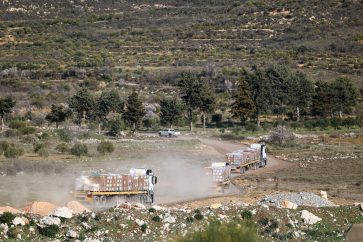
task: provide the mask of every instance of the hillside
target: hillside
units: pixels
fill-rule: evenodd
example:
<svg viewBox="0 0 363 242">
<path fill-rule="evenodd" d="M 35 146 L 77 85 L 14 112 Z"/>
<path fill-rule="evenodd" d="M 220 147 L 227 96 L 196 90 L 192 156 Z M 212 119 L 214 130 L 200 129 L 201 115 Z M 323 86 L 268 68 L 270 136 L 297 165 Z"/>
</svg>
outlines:
<svg viewBox="0 0 363 242">
<path fill-rule="evenodd" d="M 363 51 L 362 18 L 363 3 L 359 1 L 319 1 L 313 0 L 300 2 L 283 0 L 270 2 L 266 1 L 165 1 L 158 3 L 151 1 L 64 1 L 56 3 L 52 1 L 30 1 L 20 0 L 15 2 L 3 0 L 0 4 L 0 63 L 2 92 L 39 92 L 39 88 L 45 90 L 58 87 L 62 91 L 47 98 L 54 100 L 62 100 L 69 90 L 63 83 L 75 84 L 76 80 L 88 79 L 89 85 L 97 86 L 101 80 L 106 82 L 105 86 L 113 86 L 122 82 L 140 83 L 155 86 L 172 81 L 175 74 L 183 70 L 195 70 L 213 73 L 213 80 L 218 83 L 231 78 L 238 68 L 249 68 L 254 65 L 264 66 L 274 62 L 283 63 L 303 70 L 315 80 L 331 80 L 339 76 L 347 76 L 362 86 Z"/>
</svg>

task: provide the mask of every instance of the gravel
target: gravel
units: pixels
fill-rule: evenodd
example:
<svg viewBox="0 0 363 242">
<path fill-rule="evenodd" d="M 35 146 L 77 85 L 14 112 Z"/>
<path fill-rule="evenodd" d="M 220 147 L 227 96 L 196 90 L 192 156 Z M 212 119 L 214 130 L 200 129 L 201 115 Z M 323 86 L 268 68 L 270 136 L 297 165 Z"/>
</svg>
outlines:
<svg viewBox="0 0 363 242">
<path fill-rule="evenodd" d="M 271 195 L 266 196 L 261 202 L 263 204 L 271 205 L 282 206 L 284 200 L 287 200 L 296 204 L 299 206 L 307 206 L 320 207 L 335 206 L 335 204 L 331 202 L 324 199 L 316 194 L 304 192 L 299 192 L 301 193 L 283 193 Z"/>
</svg>

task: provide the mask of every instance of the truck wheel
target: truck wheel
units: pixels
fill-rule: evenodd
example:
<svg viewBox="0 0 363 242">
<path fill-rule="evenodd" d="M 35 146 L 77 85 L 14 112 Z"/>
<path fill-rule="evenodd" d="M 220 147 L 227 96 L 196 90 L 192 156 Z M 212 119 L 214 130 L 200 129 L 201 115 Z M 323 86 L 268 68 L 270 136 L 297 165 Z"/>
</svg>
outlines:
<svg viewBox="0 0 363 242">
<path fill-rule="evenodd" d="M 172 134 L 170 133 L 168 135 L 170 139 L 172 136 Z"/>
<path fill-rule="evenodd" d="M 254 170 L 257 170 L 259 167 L 259 163 L 255 163 L 254 168 Z"/>
<path fill-rule="evenodd" d="M 100 199 L 100 204 L 102 205 L 106 205 L 107 201 L 107 200 L 106 196 L 101 196 Z"/>
<path fill-rule="evenodd" d="M 98 196 L 94 196 L 93 199 L 93 203 L 98 206 L 99 204 L 100 206 L 100 197 Z"/>
<path fill-rule="evenodd" d="M 245 167 L 241 167 L 240 170 L 240 174 L 244 174 L 246 170 Z"/>
<path fill-rule="evenodd" d="M 161 133 L 157 134 L 160 136 L 158 137 L 162 137 L 162 134 Z"/>
</svg>

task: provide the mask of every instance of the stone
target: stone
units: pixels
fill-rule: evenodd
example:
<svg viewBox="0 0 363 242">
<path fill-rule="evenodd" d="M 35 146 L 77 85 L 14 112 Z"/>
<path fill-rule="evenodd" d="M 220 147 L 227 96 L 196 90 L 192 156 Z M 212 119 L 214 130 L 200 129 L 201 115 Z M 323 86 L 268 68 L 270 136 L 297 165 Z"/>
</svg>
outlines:
<svg viewBox="0 0 363 242">
<path fill-rule="evenodd" d="M 40 219 L 40 223 L 44 225 L 59 225 L 61 224 L 61 220 L 58 218 L 56 217 L 46 216 Z"/>
<path fill-rule="evenodd" d="M 266 208 L 264 209 L 269 210 L 269 206 L 265 204 L 262 204 L 261 207 Z"/>
<path fill-rule="evenodd" d="M 77 238 L 78 236 L 77 232 L 73 230 L 69 229 L 71 230 L 68 230 L 66 236 L 70 238 Z"/>
<path fill-rule="evenodd" d="M 349 242 L 359 242 L 363 241 L 363 223 L 359 224 L 353 224 L 349 230 L 346 236 L 346 241 Z"/>
<path fill-rule="evenodd" d="M 15 226 L 19 225 L 23 226 L 27 224 L 26 223 L 22 217 L 15 217 L 12 222 Z"/>
<path fill-rule="evenodd" d="M 289 209 L 297 209 L 298 205 L 294 203 L 287 200 L 284 200 L 283 203 L 283 207 Z"/>
<path fill-rule="evenodd" d="M 327 201 L 328 201 L 327 192 L 325 191 L 320 191 L 320 194 L 323 199 Z"/>
<path fill-rule="evenodd" d="M 51 215 L 58 217 L 65 218 L 69 219 L 73 217 L 73 211 L 67 207 L 59 207 L 55 208 L 52 212 Z"/>
<path fill-rule="evenodd" d="M 146 223 L 142 220 L 138 219 L 135 220 L 136 224 L 139 224 L 137 225 L 141 226 Z"/>
<path fill-rule="evenodd" d="M 142 209 L 146 209 L 146 206 L 140 203 L 137 203 L 133 206 L 136 208 Z"/>
<path fill-rule="evenodd" d="M 209 208 L 213 209 L 217 209 L 221 207 L 223 205 L 219 203 L 216 203 L 209 206 L 211 207 Z"/>
<path fill-rule="evenodd" d="M 321 218 L 317 216 L 306 210 L 302 210 L 301 213 L 301 217 L 303 220 L 305 224 L 309 224 L 311 225 L 316 223 L 322 220 Z"/>
<path fill-rule="evenodd" d="M 81 225 L 84 229 L 89 230 L 87 229 L 91 229 L 91 226 L 86 223 L 87 222 L 82 222 Z"/>
<path fill-rule="evenodd" d="M 175 223 L 176 221 L 176 219 L 170 215 L 169 215 L 164 218 L 164 222 L 171 223 Z"/>
</svg>

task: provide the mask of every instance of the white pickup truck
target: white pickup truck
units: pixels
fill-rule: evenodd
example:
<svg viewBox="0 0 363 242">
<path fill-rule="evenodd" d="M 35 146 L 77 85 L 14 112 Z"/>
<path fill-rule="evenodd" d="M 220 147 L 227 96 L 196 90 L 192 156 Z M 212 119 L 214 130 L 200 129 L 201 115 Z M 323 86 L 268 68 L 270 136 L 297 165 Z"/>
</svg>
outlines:
<svg viewBox="0 0 363 242">
<path fill-rule="evenodd" d="M 180 132 L 173 129 L 165 129 L 160 131 L 158 132 L 160 133 L 158 133 L 160 137 L 176 137 L 180 136 Z"/>
</svg>

